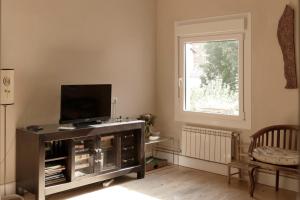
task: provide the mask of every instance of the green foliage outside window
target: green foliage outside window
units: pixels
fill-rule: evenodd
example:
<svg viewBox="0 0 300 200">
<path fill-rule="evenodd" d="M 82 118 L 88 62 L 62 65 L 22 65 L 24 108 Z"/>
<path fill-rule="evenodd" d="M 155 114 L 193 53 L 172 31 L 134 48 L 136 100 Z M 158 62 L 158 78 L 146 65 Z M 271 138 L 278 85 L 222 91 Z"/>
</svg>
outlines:
<svg viewBox="0 0 300 200">
<path fill-rule="evenodd" d="M 233 40 L 232 41 L 228 40 L 229 41 L 219 41 L 209 42 L 204 45 L 204 49 L 207 55 L 207 63 L 203 64 L 199 66 L 203 69 L 203 73 L 200 77 L 203 85 L 208 85 L 210 81 L 215 80 L 219 78 L 222 80 L 222 87 L 229 87 L 229 93 L 233 93 L 237 91 L 238 87 L 238 81 L 237 83 L 238 75 L 238 42 Z"/>
<path fill-rule="evenodd" d="M 238 115 L 239 111 L 239 91 L 238 74 L 239 66 L 238 68 L 239 60 L 239 44 L 237 40 L 227 40 L 223 41 L 214 41 L 194 44 L 192 49 L 194 66 L 195 71 L 200 74 L 198 78 L 200 85 L 190 87 L 189 108 L 192 111 L 201 111 L 211 113 L 219 114 Z"/>
</svg>

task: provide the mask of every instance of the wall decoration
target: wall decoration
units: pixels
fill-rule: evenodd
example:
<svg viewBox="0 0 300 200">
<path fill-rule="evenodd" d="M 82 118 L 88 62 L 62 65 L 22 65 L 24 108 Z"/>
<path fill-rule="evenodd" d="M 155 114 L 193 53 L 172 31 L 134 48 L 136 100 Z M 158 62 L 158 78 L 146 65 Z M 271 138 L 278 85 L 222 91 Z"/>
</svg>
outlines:
<svg viewBox="0 0 300 200">
<path fill-rule="evenodd" d="M 297 88 L 297 78 L 296 67 L 295 46 L 295 41 L 294 37 L 295 37 L 294 33 L 295 29 L 294 23 L 295 19 L 294 10 L 291 6 L 287 5 L 286 6 L 284 11 L 279 21 L 277 34 L 279 43 L 283 54 L 284 64 L 284 74 L 287 82 L 285 88 L 289 89 L 293 89 Z"/>
</svg>

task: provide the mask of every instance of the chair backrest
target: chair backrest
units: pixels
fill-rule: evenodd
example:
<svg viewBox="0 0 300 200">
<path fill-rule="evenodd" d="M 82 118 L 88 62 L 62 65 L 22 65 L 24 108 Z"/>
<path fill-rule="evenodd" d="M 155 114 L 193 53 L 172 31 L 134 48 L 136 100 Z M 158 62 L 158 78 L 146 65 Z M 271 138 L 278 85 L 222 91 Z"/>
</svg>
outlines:
<svg viewBox="0 0 300 200">
<path fill-rule="evenodd" d="M 300 135 L 300 127 L 295 125 L 274 125 L 276 126 L 271 126 L 261 129 L 251 136 L 251 143 L 249 148 L 249 152 L 251 155 L 253 151 L 256 147 L 263 146 L 269 146 L 276 147 L 284 149 L 293 150 L 298 150 L 300 149 L 299 140 L 298 142 Z"/>
</svg>

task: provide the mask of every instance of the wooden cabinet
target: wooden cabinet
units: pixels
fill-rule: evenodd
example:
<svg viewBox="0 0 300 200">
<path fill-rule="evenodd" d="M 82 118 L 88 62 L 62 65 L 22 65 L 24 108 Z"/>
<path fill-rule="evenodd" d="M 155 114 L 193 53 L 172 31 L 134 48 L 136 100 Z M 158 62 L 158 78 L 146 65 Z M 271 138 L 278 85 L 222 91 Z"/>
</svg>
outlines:
<svg viewBox="0 0 300 200">
<path fill-rule="evenodd" d="M 50 125 L 42 126 L 43 130 L 37 131 L 29 131 L 25 129 L 17 129 L 16 182 L 17 192 L 21 194 L 25 190 L 35 194 L 37 200 L 44 200 L 45 196 L 89 184 L 124 175 L 133 172 L 137 173 L 137 178 L 143 178 L 145 174 L 144 135 L 144 121 L 127 121 L 125 122 L 99 125 L 95 127 L 78 128 L 71 130 L 59 130 L 59 125 Z"/>
</svg>

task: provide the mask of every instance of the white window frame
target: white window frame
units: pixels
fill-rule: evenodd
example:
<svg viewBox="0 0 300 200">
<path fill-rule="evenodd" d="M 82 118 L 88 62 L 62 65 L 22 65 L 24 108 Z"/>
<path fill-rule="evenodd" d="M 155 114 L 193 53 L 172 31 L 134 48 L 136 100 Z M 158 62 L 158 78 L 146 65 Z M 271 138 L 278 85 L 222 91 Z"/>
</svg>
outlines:
<svg viewBox="0 0 300 200">
<path fill-rule="evenodd" d="M 175 23 L 175 121 L 199 124 L 242 129 L 251 129 L 251 17 L 250 13 L 236 15 L 226 16 L 178 22 Z M 184 99 L 185 91 L 185 59 L 185 44 L 191 42 L 219 41 L 233 39 L 239 41 L 239 110 L 239 115 L 235 116 L 198 112 L 185 111 L 185 97 Z"/>
</svg>

